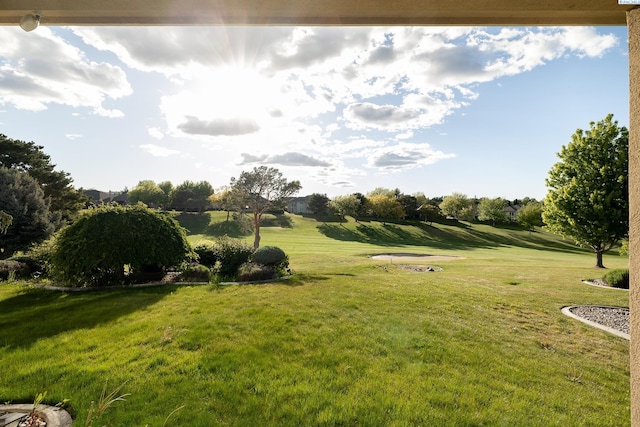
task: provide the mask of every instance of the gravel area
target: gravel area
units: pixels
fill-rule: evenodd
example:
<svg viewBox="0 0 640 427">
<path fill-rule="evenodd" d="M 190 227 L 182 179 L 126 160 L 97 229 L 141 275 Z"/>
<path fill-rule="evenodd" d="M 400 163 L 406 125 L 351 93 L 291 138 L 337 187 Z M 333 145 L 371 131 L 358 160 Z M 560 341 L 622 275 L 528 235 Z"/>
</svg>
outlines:
<svg viewBox="0 0 640 427">
<path fill-rule="evenodd" d="M 629 309 L 625 308 L 613 307 L 587 306 L 579 306 L 570 308 L 571 313 L 577 316 L 585 319 L 608 327 L 629 335 Z"/>
</svg>

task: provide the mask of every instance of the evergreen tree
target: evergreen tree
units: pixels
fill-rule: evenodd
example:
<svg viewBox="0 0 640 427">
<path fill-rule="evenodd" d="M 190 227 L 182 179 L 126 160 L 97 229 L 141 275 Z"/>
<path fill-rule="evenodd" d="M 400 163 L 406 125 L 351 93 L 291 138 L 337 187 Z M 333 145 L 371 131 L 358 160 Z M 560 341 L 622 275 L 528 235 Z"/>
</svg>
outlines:
<svg viewBox="0 0 640 427">
<path fill-rule="evenodd" d="M 31 245 L 42 242 L 50 236 L 55 230 L 49 206 L 49 199 L 45 198 L 43 191 L 35 179 L 25 172 L 0 166 L 0 201 L 4 214 L 11 217 L 11 221 L 4 231 L 0 236 L 0 259 L 12 256 L 16 251 L 27 250 Z"/>
</svg>

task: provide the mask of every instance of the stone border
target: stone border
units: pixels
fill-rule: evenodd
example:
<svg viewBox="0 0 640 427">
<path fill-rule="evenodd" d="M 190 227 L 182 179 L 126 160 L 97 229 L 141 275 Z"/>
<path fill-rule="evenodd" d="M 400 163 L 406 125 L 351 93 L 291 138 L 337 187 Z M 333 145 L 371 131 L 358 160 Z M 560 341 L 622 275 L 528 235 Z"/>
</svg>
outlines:
<svg viewBox="0 0 640 427">
<path fill-rule="evenodd" d="M 629 292 L 629 289 L 619 288 L 608 286 L 600 285 L 590 280 L 582 280 L 582 283 L 592 286 L 605 289 L 610 289 L 614 290 L 625 291 Z"/>
<path fill-rule="evenodd" d="M 622 338 L 630 340 L 630 335 L 610 327 L 589 320 L 576 315 L 570 311 L 572 310 L 570 309 L 580 307 L 578 306 L 567 306 L 562 308 L 561 312 L 565 315 L 569 317 L 573 318 L 586 324 L 600 329 Z M 619 307 L 603 306 L 598 306 L 596 307 L 611 308 L 617 308 Z"/>
<path fill-rule="evenodd" d="M 39 405 L 37 409 L 46 422 L 47 427 L 72 427 L 72 419 L 70 415 L 66 410 L 56 407 L 44 405 Z M 33 408 L 33 404 L 10 404 L 8 405 L 0 405 L 0 412 L 15 413 L 22 413 L 26 414 L 30 413 Z"/>
</svg>

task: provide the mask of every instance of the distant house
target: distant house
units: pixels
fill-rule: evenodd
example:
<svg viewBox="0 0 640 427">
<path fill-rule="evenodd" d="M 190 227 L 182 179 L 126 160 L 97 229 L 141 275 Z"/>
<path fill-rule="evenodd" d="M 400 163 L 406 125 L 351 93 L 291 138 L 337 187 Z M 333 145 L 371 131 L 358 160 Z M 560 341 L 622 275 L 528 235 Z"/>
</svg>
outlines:
<svg viewBox="0 0 640 427">
<path fill-rule="evenodd" d="M 127 205 L 128 203 L 128 192 L 123 192 L 114 197 L 113 197 L 111 201 L 117 203 L 121 205 Z"/>
<path fill-rule="evenodd" d="M 88 190 L 83 190 L 83 194 L 89 197 L 91 202 L 97 205 L 104 203 L 108 203 L 115 202 L 123 205 L 127 204 L 128 197 L 128 193 L 124 192 L 105 192 L 93 189 Z"/>
<path fill-rule="evenodd" d="M 517 204 L 513 205 L 510 205 L 504 208 L 504 210 L 509 220 L 515 222 L 517 219 L 517 213 L 521 206 Z"/>
<path fill-rule="evenodd" d="M 287 203 L 287 212 L 294 214 L 308 214 L 313 213 L 309 209 L 308 205 L 309 195 L 304 197 L 294 197 L 289 199 Z"/>
</svg>

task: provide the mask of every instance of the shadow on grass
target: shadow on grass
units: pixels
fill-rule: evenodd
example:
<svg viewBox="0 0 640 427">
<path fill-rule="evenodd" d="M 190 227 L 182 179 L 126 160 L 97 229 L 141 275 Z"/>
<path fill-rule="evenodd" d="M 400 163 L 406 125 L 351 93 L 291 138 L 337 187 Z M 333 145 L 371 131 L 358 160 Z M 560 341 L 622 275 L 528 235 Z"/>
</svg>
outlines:
<svg viewBox="0 0 640 427">
<path fill-rule="evenodd" d="M 245 237 L 253 232 L 250 230 L 245 230 L 245 227 L 241 226 L 238 222 L 233 220 L 218 222 L 210 225 L 200 234 L 204 234 L 213 237 L 218 237 L 226 235 L 232 238 L 238 238 Z"/>
<path fill-rule="evenodd" d="M 40 338 L 47 338 L 66 332 L 82 329 L 88 329 L 111 322 L 119 318 L 141 310 L 158 302 L 176 288 L 168 286 L 159 288 L 131 289 L 69 293 L 31 289 L 10 298 L 0 301 L 0 347 L 22 347 L 34 345 Z"/>
<path fill-rule="evenodd" d="M 460 222 L 452 226 L 440 227 L 422 222 L 415 222 L 404 225 L 392 223 L 381 224 L 375 223 L 368 225 L 361 222 L 355 225 L 333 224 L 324 224 L 316 226 L 319 232 L 330 238 L 343 241 L 352 241 L 371 244 L 379 246 L 413 246 L 428 247 L 443 250 L 454 250 L 508 247 L 517 247 L 549 251 L 585 253 L 585 250 L 580 248 L 568 241 L 561 241 L 545 238 L 536 233 L 528 233 L 513 227 L 502 227 L 494 233 L 481 230 L 471 225 Z"/>
<path fill-rule="evenodd" d="M 207 214 L 193 213 L 186 213 L 184 212 L 174 216 L 175 219 L 179 222 L 182 227 L 186 229 L 188 235 L 199 234 L 205 234 L 210 222 L 211 217 Z"/>
<path fill-rule="evenodd" d="M 261 220 L 261 227 L 274 227 L 289 228 L 293 228 L 293 223 L 291 217 L 283 214 L 271 214 L 267 215 L 264 215 Z"/>
<path fill-rule="evenodd" d="M 339 223 L 346 222 L 344 219 L 336 215 L 322 214 L 312 214 L 304 213 L 299 215 L 307 219 L 311 219 L 317 222 L 326 223 Z"/>
</svg>

